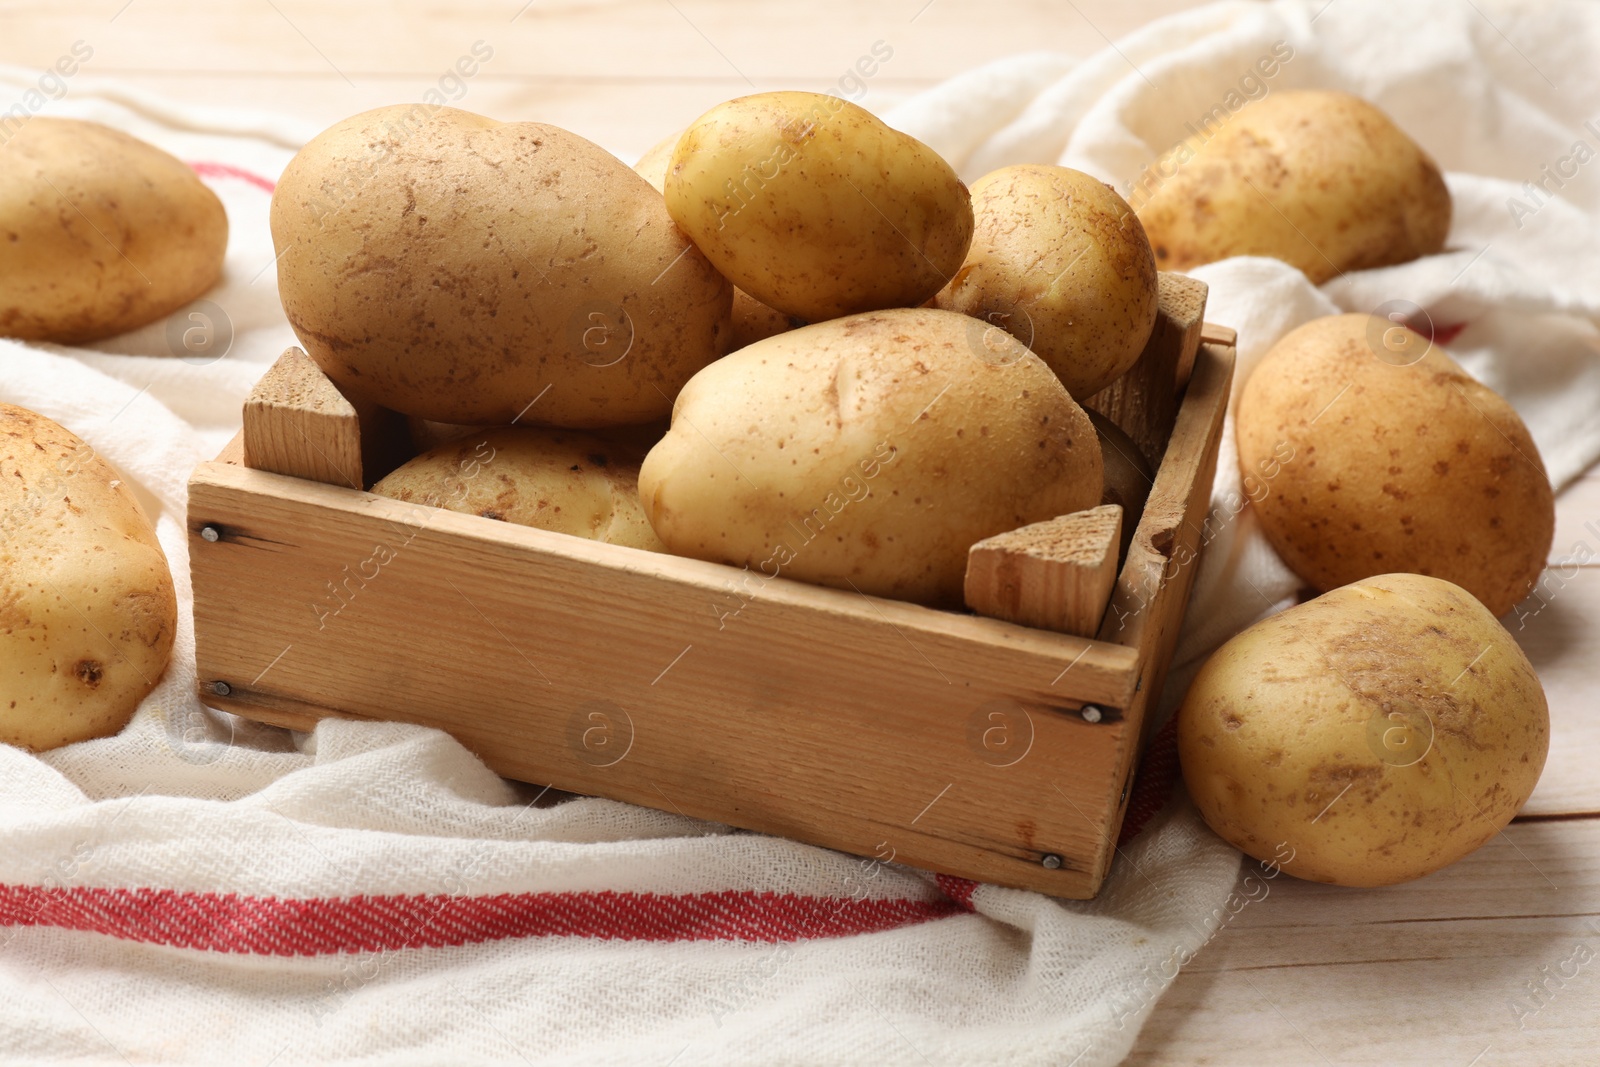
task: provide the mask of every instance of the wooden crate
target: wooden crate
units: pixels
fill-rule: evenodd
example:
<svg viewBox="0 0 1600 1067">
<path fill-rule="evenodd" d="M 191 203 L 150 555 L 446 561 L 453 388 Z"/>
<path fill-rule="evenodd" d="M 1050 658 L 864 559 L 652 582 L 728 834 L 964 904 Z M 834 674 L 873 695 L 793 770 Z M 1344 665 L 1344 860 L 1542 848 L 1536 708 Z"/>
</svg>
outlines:
<svg viewBox="0 0 1600 1067">
<path fill-rule="evenodd" d="M 215 461 L 199 465 L 190 481 L 189 525 L 200 691 L 206 703 L 264 722 L 308 730 L 323 716 L 412 721 L 447 730 L 508 778 L 604 796 L 993 883 L 1084 899 L 1096 893 L 1113 855 L 1148 707 L 1159 694 L 1191 588 L 1233 368 L 1232 331 L 1202 325 L 1204 285 L 1164 274 L 1162 317 L 1141 361 L 1121 382 L 1091 400 L 1161 462 L 1096 640 L 780 579 L 757 586 L 732 567 L 618 547 L 361 492 L 399 457 L 393 415 L 352 405 L 292 349 L 247 404 L 245 433 Z"/>
</svg>

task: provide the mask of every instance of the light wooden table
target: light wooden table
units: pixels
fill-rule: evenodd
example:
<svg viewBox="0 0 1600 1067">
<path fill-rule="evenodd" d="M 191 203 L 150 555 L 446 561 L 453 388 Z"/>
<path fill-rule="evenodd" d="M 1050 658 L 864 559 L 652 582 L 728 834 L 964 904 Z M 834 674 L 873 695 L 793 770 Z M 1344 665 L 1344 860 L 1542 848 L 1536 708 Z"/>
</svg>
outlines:
<svg viewBox="0 0 1600 1067">
<path fill-rule="evenodd" d="M 902 0 L 874 5 L 850 0 L 583 0 L 464 0 L 450 4 L 364 0 L 36 0 L 0 4 L 0 61 L 43 67 L 81 39 L 95 50 L 84 70 L 178 98 L 291 112 L 321 125 L 380 104 L 416 100 L 480 40 L 495 53 L 466 87 L 458 105 L 500 118 L 536 119 L 568 127 L 630 158 L 718 101 L 758 88 L 828 89 L 878 41 L 894 51 L 867 87 L 875 106 L 887 104 L 988 60 L 1040 48 L 1085 55 L 1156 16 L 1194 5 L 1188 0 Z M 1478 853 L 1429 879 L 1385 890 L 1342 890 L 1277 878 L 1266 899 L 1247 905 L 1186 968 L 1157 1008 L 1129 1062 L 1144 1064 L 1447 1064 L 1600 1064 L 1600 580 L 1600 567 L 1571 567 L 1552 576 L 1554 594 L 1517 634 L 1545 681 L 1554 725 L 1551 756 L 1537 792 L 1518 821 Z M 1583 544 L 1600 557 L 1600 475 L 1593 471 L 1561 496 L 1553 562 L 1569 557 Z"/>
</svg>

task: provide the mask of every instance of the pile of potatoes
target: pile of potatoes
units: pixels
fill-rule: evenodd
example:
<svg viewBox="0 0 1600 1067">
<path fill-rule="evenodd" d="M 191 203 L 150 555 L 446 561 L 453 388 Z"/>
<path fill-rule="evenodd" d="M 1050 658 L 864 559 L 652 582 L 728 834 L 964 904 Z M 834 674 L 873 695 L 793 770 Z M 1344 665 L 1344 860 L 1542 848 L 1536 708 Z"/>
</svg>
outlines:
<svg viewBox="0 0 1600 1067">
<path fill-rule="evenodd" d="M 380 109 L 340 122 L 307 145 L 282 175 L 271 216 L 284 309 L 308 353 L 341 388 L 411 416 L 434 446 L 379 481 L 376 493 L 867 593 L 958 609 L 969 546 L 997 533 L 1100 504 L 1107 487 L 1100 438 L 1081 402 L 1126 371 L 1142 352 L 1157 314 L 1155 257 L 1133 211 L 1103 183 L 1062 167 L 1007 167 L 970 191 L 937 153 L 836 96 L 778 91 L 720 104 L 630 169 L 582 137 L 539 123 L 501 123 L 446 108 L 424 119 L 403 108 Z M 490 439 L 472 426 L 492 426 L 493 460 L 470 463 L 472 485 L 463 485 L 462 442 Z"/>
<path fill-rule="evenodd" d="M 570 132 L 446 111 L 419 125 L 398 108 L 353 117 L 310 143 L 285 173 L 272 209 L 284 306 L 307 351 L 340 386 L 424 421 L 431 448 L 378 483 L 373 491 L 576 534 L 944 608 L 959 607 L 968 547 L 982 538 L 1113 499 L 1136 513 L 1152 473 L 1120 429 L 1082 406 L 1138 360 L 1157 318 L 1157 266 L 1181 270 L 1238 254 L 1277 256 L 1319 283 L 1345 271 L 1402 262 L 1442 249 L 1452 216 L 1448 190 L 1430 157 L 1373 105 L 1341 93 L 1280 93 L 1243 111 L 1225 130 L 1172 147 L 1136 210 L 1096 178 L 1056 165 L 1011 165 L 966 186 L 935 152 L 840 99 L 804 93 L 764 93 L 721 104 L 652 149 L 633 171 Z M 1415 877 L 1460 857 L 1494 834 L 1529 796 L 1543 762 L 1549 723 L 1537 677 L 1497 620 L 1538 577 L 1553 531 L 1551 489 L 1530 436 L 1511 408 L 1405 323 L 1350 314 L 1311 322 L 1282 339 L 1248 379 L 1235 408 L 1239 459 L 1262 528 L 1283 559 L 1322 596 L 1235 637 L 1199 674 L 1180 713 L 1181 752 L 1191 792 L 1211 825 L 1241 849 L 1313 879 L 1368 885 Z"/>
<path fill-rule="evenodd" d="M 1234 415 L 1240 472 L 1261 528 L 1281 558 L 1319 597 L 1257 624 L 1221 647 L 1196 677 L 1178 714 L 1180 755 L 1189 789 L 1210 826 L 1242 851 L 1308 879 L 1348 885 L 1382 885 L 1420 877 L 1460 858 L 1494 836 L 1530 797 L 1546 757 L 1549 715 L 1538 678 L 1508 632 L 1496 620 L 1530 591 L 1545 565 L 1555 526 L 1552 488 L 1528 429 L 1504 400 L 1466 374 L 1443 349 L 1396 318 L 1350 313 L 1311 321 L 1280 339 L 1254 369 L 1237 398 Z M 1350 270 L 1401 263 L 1443 249 L 1451 218 L 1450 194 L 1434 161 L 1375 106 L 1344 93 L 1285 92 L 1246 108 L 1223 129 L 1192 137 L 1166 153 L 1154 169 L 1173 176 L 1141 199 L 1139 212 L 1162 267 L 1185 269 L 1235 255 L 1267 255 L 1289 262 L 1317 284 Z"/>
<path fill-rule="evenodd" d="M 1450 197 L 1436 164 L 1380 110 L 1344 93 L 1278 93 L 1165 153 L 1137 211 L 1101 181 L 1061 166 L 1009 165 L 967 186 L 932 149 L 835 96 L 780 91 L 716 106 L 630 168 L 582 137 L 538 122 L 503 123 L 449 108 L 388 107 L 346 119 L 307 144 L 282 175 L 270 209 L 283 309 L 307 352 L 343 390 L 409 416 L 420 455 L 376 482 L 373 492 L 549 530 L 944 608 L 959 608 L 968 549 L 979 539 L 1112 500 L 1136 513 L 1153 472 L 1122 432 L 1083 405 L 1136 362 L 1157 320 L 1157 267 L 1182 270 L 1234 255 L 1273 255 L 1317 281 L 1440 251 L 1450 230 Z M 1508 405 L 1407 324 L 1365 314 L 1313 320 L 1281 339 L 1236 398 L 1237 455 L 1261 528 L 1284 561 L 1319 595 L 1223 645 L 1196 678 L 1179 713 L 1180 750 L 1190 791 L 1210 825 L 1244 851 L 1311 879 L 1367 886 L 1417 877 L 1464 855 L 1503 827 L 1534 788 L 1548 744 L 1548 712 L 1534 671 L 1497 621 L 1538 579 L 1553 533 L 1553 493 L 1530 434 Z M 116 730 L 163 671 L 176 627 L 172 582 L 148 521 L 113 471 L 61 426 L 1 404 L 0 741 L 39 749 Z M 74 343 L 112 335 L 158 319 L 206 290 L 219 276 L 228 227 L 218 202 L 179 161 L 105 127 L 34 118 L 0 158 L 0 335 Z"/>
</svg>

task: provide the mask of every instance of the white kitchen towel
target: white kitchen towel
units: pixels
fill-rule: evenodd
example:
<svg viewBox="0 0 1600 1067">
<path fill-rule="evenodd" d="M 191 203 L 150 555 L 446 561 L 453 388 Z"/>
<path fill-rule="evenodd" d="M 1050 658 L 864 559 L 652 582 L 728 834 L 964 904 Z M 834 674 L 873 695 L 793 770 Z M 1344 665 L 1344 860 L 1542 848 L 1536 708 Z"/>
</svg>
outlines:
<svg viewBox="0 0 1600 1067">
<path fill-rule="evenodd" d="M 1110 1064 L 1121 1060 L 1168 981 L 1228 917 L 1270 891 L 1265 871 L 1238 883 L 1239 861 L 1179 798 L 1121 851 L 1100 897 L 1084 904 L 962 882 L 604 800 L 558 798 L 500 780 L 445 735 L 411 726 L 331 721 L 302 736 L 209 712 L 195 699 L 184 518 L 184 476 L 232 434 L 247 387 L 292 338 L 277 306 L 265 191 L 310 130 L 287 120 L 166 104 L 80 74 L 33 111 L 99 118 L 191 160 L 225 200 L 232 228 L 225 283 L 171 320 L 85 351 L 0 342 L 0 398 L 46 413 L 80 434 L 136 484 L 157 520 L 185 608 L 170 672 L 121 735 L 36 756 L 0 747 L 0 1053 L 25 1062 L 326 1063 L 879 1063 Z M 1037 54 L 976 70 L 891 110 L 889 120 L 945 152 L 969 179 L 1005 162 L 1062 160 L 1124 188 L 1194 120 L 1284 87 L 1358 91 L 1387 109 L 1445 167 L 1457 209 L 1447 252 L 1413 264 L 1347 275 L 1319 289 L 1272 260 L 1232 260 L 1197 271 L 1212 287 L 1208 318 L 1240 330 L 1240 380 L 1277 336 L 1316 315 L 1409 300 L 1465 364 L 1523 411 L 1558 484 L 1600 456 L 1600 181 L 1574 161 L 1600 87 L 1600 12 L 1578 2 L 1525 11 L 1487 1 L 1223 3 L 1161 21 L 1083 61 Z M 1213 528 L 1165 706 L 1174 702 L 1191 667 L 1229 633 L 1292 599 L 1296 585 L 1240 505 L 1230 436 L 1218 471 Z M 1294 52 L 1268 79 L 1255 64 L 1282 42 Z M 9 72 L 0 87 L 24 100 L 38 73 Z"/>
</svg>

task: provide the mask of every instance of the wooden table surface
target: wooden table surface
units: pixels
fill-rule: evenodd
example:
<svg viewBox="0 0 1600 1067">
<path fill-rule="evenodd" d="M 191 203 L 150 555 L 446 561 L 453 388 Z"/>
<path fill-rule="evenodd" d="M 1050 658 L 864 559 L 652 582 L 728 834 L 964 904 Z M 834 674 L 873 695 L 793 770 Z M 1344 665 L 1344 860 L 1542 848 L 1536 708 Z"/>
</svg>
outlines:
<svg viewBox="0 0 1600 1067">
<path fill-rule="evenodd" d="M 368 0 L 16 0 L 0 3 L 0 61 L 43 68 L 81 39 L 95 48 L 84 70 L 176 98 L 289 112 L 322 125 L 379 104 L 416 100 L 479 40 L 495 51 L 457 104 L 495 117 L 535 119 L 571 128 L 626 156 L 636 155 L 716 102 L 750 91 L 781 88 L 827 89 L 880 40 L 894 51 L 868 85 L 869 103 L 878 108 L 988 60 L 1041 48 L 1085 56 L 1154 17 L 1194 5 L 1187 0 L 904 0 L 872 4 L 849 0 L 462 0 L 449 4 Z M 1244 907 L 1182 973 L 1156 1009 L 1129 1062 L 1141 1064 L 1441 1064 L 1474 1067 L 1600 1063 L 1600 660 L 1600 566 L 1555 568 L 1544 604 L 1513 630 L 1545 681 L 1554 725 L 1550 758 L 1537 792 L 1516 822 L 1476 854 L 1428 879 L 1383 890 L 1347 890 L 1277 878 L 1265 898 Z M 1600 559 L 1600 472 L 1593 470 L 1559 497 L 1553 565 L 1578 554 Z"/>
</svg>

